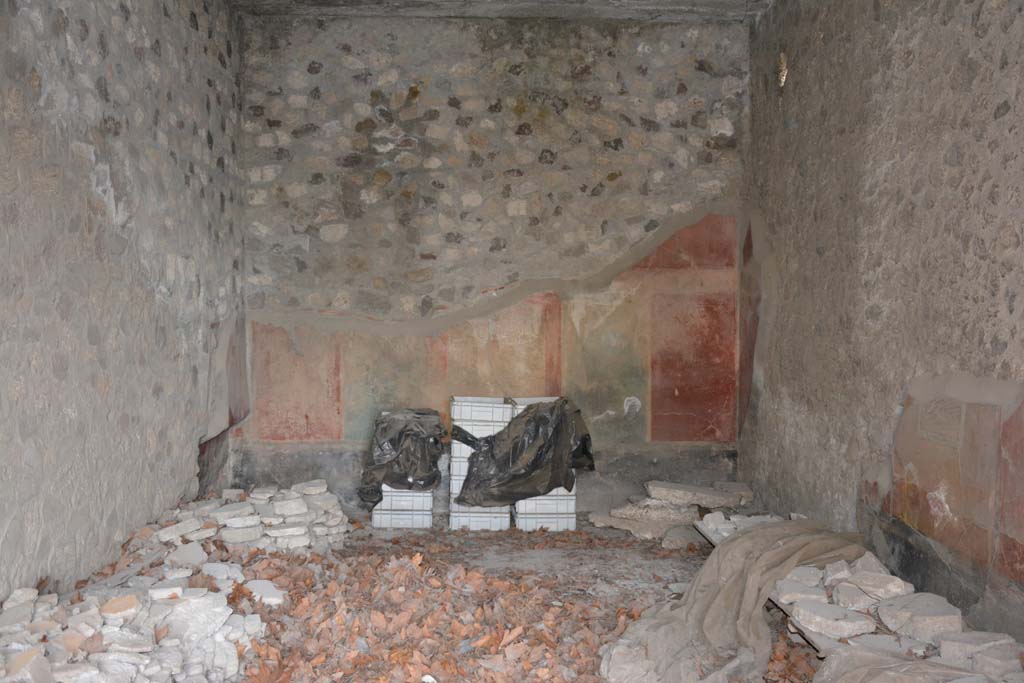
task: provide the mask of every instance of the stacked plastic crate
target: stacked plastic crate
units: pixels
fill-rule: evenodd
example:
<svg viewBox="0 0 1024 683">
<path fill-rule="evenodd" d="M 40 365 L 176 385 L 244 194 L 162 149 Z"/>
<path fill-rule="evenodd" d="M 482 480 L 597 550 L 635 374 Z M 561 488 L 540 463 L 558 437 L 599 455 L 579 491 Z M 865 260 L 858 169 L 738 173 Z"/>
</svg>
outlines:
<svg viewBox="0 0 1024 683">
<path fill-rule="evenodd" d="M 403 528 L 428 529 L 432 527 L 433 491 L 411 491 L 395 489 L 383 483 L 382 488 L 383 499 L 373 510 L 371 516 L 371 525 L 376 528 Z M 382 411 L 381 416 L 388 415 L 388 411 Z"/>
<path fill-rule="evenodd" d="M 409 491 L 391 488 L 385 484 L 382 486 L 383 500 L 372 510 L 371 523 L 374 528 L 401 528 L 430 529 L 432 524 L 433 491 Z"/>
<path fill-rule="evenodd" d="M 491 530 L 497 531 L 509 529 L 511 524 L 511 506 L 489 507 L 462 506 L 454 502 L 467 475 L 471 448 L 453 440 L 451 454 L 450 513 L 450 529 Z M 461 427 L 474 436 L 482 437 L 491 435 L 505 428 L 513 415 L 513 406 L 507 403 L 504 398 L 470 397 L 453 397 L 451 403 L 452 423 Z"/>
<path fill-rule="evenodd" d="M 551 531 L 576 530 L 576 498 L 575 487 L 572 492 L 560 487 L 546 494 L 517 502 L 514 507 L 514 521 L 517 528 L 526 531 L 534 531 L 545 528 Z M 513 398 L 513 416 L 517 416 L 531 404 L 555 401 L 558 397 Z"/>
</svg>

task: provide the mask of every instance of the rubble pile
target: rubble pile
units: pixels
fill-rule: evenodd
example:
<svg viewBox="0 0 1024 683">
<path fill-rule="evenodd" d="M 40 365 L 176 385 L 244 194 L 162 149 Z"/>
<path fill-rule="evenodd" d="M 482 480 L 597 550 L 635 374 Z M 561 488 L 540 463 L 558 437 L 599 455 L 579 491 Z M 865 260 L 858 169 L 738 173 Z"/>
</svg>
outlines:
<svg viewBox="0 0 1024 683">
<path fill-rule="evenodd" d="M 1016 683 L 1024 682 L 1023 647 L 1006 634 L 964 631 L 961 611 L 940 596 L 929 593 L 916 593 L 913 585 L 891 574 L 870 551 L 851 564 L 841 560 L 822 569 L 800 566 L 776 584 L 771 598 L 790 614 L 790 630 L 801 634 L 825 656 L 843 647 L 858 647 L 882 653 L 929 660 L 993 679 Z"/>
<path fill-rule="evenodd" d="M 0 680 L 7 682 L 54 683 L 216 683 L 239 678 L 245 659 L 266 631 L 265 608 L 283 603 L 285 593 L 244 564 L 243 559 L 261 551 L 288 551 L 305 553 L 339 547 L 349 525 L 337 499 L 320 480 L 298 484 L 285 492 L 275 489 L 225 490 L 221 498 L 198 501 L 164 513 L 156 524 L 143 527 L 122 546 L 123 556 L 65 595 L 43 594 L 36 588 L 20 588 L 11 593 L 0 607 Z"/>
<path fill-rule="evenodd" d="M 312 563 L 297 565 L 286 558 L 269 558 L 245 567 L 285 588 L 288 598 L 269 626 L 264 643 L 257 646 L 262 655 L 261 669 L 249 673 L 289 677 L 292 681 L 319 679 L 328 671 L 335 680 L 390 681 L 396 683 L 425 680 L 506 683 L 528 681 L 596 683 L 600 648 L 618 638 L 628 625 L 661 595 L 636 591 L 624 604 L 594 595 L 588 589 L 594 577 L 546 576 L 526 569 L 504 574 L 467 567 L 464 558 L 473 557 L 479 536 L 457 533 L 442 537 L 408 534 L 393 544 L 367 538 L 331 558 L 316 558 L 319 580 L 310 580 Z M 638 555 L 660 556 L 663 551 L 636 541 L 605 540 L 583 532 L 565 532 L 556 534 L 507 532 L 486 535 L 487 545 L 498 544 L 498 553 L 560 549 L 592 551 L 601 547 L 635 549 Z"/>
<path fill-rule="evenodd" d="M 703 538 L 693 530 L 694 523 L 701 519 L 702 509 L 712 510 L 737 508 L 752 503 L 753 491 L 745 484 L 734 482 L 716 482 L 710 487 L 706 487 L 660 481 L 646 482 L 648 497 L 632 500 L 629 504 L 611 510 L 609 514 L 590 514 L 590 521 L 596 526 L 623 529 L 642 539 L 662 539 L 663 547 L 668 549 L 685 548 L 692 544 L 698 546 L 704 543 Z"/>
</svg>

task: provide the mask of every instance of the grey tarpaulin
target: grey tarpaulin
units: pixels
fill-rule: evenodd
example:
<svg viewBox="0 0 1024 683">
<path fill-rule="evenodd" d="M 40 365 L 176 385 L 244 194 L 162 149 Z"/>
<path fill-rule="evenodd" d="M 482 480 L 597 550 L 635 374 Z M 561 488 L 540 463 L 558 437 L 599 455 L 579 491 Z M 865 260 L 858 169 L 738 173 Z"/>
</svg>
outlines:
<svg viewBox="0 0 1024 683">
<path fill-rule="evenodd" d="M 403 409 L 380 415 L 376 421 L 370 450 L 365 456 L 361 484 L 358 492 L 360 499 L 370 508 L 382 500 L 382 483 L 397 489 L 422 491 L 435 488 L 441 479 L 438 463 L 443 449 L 442 441 L 447 434 L 438 411 L 423 409 Z"/>
<path fill-rule="evenodd" d="M 563 487 L 571 491 L 575 484 L 574 469 L 594 469 L 590 435 L 580 411 L 572 401 L 562 398 L 555 401 L 530 405 L 502 430 L 491 436 L 477 438 L 457 426 L 453 427 L 452 438 L 472 447 L 467 475 L 456 503 L 463 505 L 490 507 L 507 505 Z"/>
<path fill-rule="evenodd" d="M 771 634 L 764 616 L 764 608 L 774 584 L 797 566 L 810 565 L 821 567 L 838 560 L 854 561 L 866 551 L 852 536 L 834 534 L 806 520 L 763 524 L 731 536 L 715 549 L 697 575 L 683 600 L 654 608 L 627 629 L 620 640 L 605 651 L 600 672 L 612 683 L 695 683 L 699 681 L 762 680 L 770 654 Z"/>
</svg>

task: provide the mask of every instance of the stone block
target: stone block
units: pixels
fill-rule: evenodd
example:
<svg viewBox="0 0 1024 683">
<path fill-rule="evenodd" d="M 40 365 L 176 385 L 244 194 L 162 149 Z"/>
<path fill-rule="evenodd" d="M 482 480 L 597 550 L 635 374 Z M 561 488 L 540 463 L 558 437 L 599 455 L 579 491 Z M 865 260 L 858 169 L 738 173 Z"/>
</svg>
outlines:
<svg viewBox="0 0 1024 683">
<path fill-rule="evenodd" d="M 949 633 L 939 634 L 936 639 L 938 644 L 941 656 L 945 659 L 955 663 L 959 666 L 970 666 L 970 659 L 977 653 L 994 646 L 1014 643 L 1014 639 L 1009 634 L 978 631 L 967 631 L 961 632 L 956 631 Z"/>
<path fill-rule="evenodd" d="M 291 490 L 303 495 L 317 495 L 326 493 L 328 489 L 326 480 L 322 479 L 308 481 L 299 483 L 292 486 Z"/>
<path fill-rule="evenodd" d="M 904 635 L 923 641 L 934 642 L 938 635 L 948 632 L 962 631 L 963 625 L 961 611 L 940 596 L 929 593 L 918 593 L 896 597 L 879 603 L 877 610 L 878 617 L 887 628 L 899 634 Z"/>
<path fill-rule="evenodd" d="M 848 638 L 858 635 L 872 633 L 876 630 L 877 626 L 874 620 L 860 613 L 837 606 L 809 600 L 801 600 L 794 604 L 792 615 L 800 626 L 825 635 L 833 639 Z"/>
<path fill-rule="evenodd" d="M 230 503 L 210 511 L 209 516 L 219 524 L 225 524 L 228 519 L 250 515 L 254 513 L 254 507 L 248 502 L 244 501 L 242 502 Z"/>
<path fill-rule="evenodd" d="M 795 568 L 787 574 L 786 579 L 811 587 L 816 587 L 822 584 L 823 573 L 822 570 L 812 566 L 801 566 Z"/>
<path fill-rule="evenodd" d="M 1021 660 L 1024 656 L 1024 647 L 1017 643 L 996 645 L 977 652 L 972 656 L 972 671 L 996 678 L 1000 678 L 1012 674 L 1024 672 L 1024 665 Z"/>
<path fill-rule="evenodd" d="M 868 609 L 879 602 L 879 600 L 868 595 L 858 587 L 849 583 L 844 582 L 834 586 L 832 594 L 832 599 L 835 604 L 846 608 L 860 611 L 864 611 Z"/>
<path fill-rule="evenodd" d="M 830 587 L 841 582 L 852 575 L 852 570 L 849 564 L 844 560 L 840 560 L 826 565 L 823 575 L 823 580 L 825 585 Z"/>
<path fill-rule="evenodd" d="M 204 563 L 207 559 L 207 554 L 204 550 L 201 543 L 194 542 L 183 544 L 165 558 L 165 563 L 173 566 L 190 567 L 195 567 Z"/>
<path fill-rule="evenodd" d="M 682 506 L 694 506 L 698 505 L 710 508 L 734 507 L 739 505 L 741 498 L 740 494 L 718 490 L 714 488 L 662 481 L 651 481 L 644 484 L 651 498 Z"/>
<path fill-rule="evenodd" d="M 877 601 L 883 600 L 908 594 L 914 591 L 913 585 L 887 573 L 879 573 L 867 571 L 855 571 L 844 583 L 852 584 Z"/>
<path fill-rule="evenodd" d="M 803 583 L 791 580 L 787 578 L 776 582 L 774 591 L 772 596 L 775 601 L 784 604 L 791 604 L 803 600 L 827 603 L 828 597 L 824 590 L 819 587 L 810 587 Z"/>
<path fill-rule="evenodd" d="M 156 536 L 162 542 L 169 542 L 182 536 L 200 529 L 201 523 L 197 518 L 191 518 L 158 530 Z"/>
<path fill-rule="evenodd" d="M 637 521 L 665 522 L 674 525 L 691 524 L 698 519 L 698 511 L 696 506 L 683 506 L 674 504 L 661 500 L 648 498 L 636 503 L 631 503 L 611 510 L 610 516 Z"/>
<path fill-rule="evenodd" d="M 226 527 L 220 530 L 220 538 L 226 543 L 245 543 L 255 541 L 262 537 L 264 532 L 264 527 L 260 524 L 255 526 L 239 528 L 230 528 Z"/>
<path fill-rule="evenodd" d="M 254 599 L 269 606 L 274 606 L 281 605 L 284 600 L 285 594 L 270 581 L 257 579 L 246 582 L 245 586 L 252 594 Z"/>
</svg>

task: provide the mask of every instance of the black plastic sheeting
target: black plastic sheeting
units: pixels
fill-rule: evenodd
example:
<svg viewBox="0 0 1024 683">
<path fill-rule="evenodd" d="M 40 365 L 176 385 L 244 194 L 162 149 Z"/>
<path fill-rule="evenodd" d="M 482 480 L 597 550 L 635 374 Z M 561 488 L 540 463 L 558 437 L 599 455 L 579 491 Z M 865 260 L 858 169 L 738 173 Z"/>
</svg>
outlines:
<svg viewBox="0 0 1024 683">
<path fill-rule="evenodd" d="M 357 493 L 365 506 L 371 508 L 382 500 L 382 483 L 396 489 L 422 491 L 435 488 L 441 480 L 438 462 L 443 451 L 443 440 L 447 434 L 438 411 L 424 409 L 403 409 L 380 415 L 375 423 L 370 452 L 365 456 L 361 484 Z"/>
<path fill-rule="evenodd" d="M 574 469 L 594 469 L 590 435 L 580 411 L 572 401 L 561 398 L 555 401 L 530 405 L 510 422 L 506 428 L 491 436 L 477 438 L 458 426 L 452 428 L 452 438 L 472 448 L 467 475 L 456 502 L 461 505 L 488 507 L 509 505 L 521 500 L 542 495 L 562 486 L 571 491 L 576 483 Z"/>
</svg>

